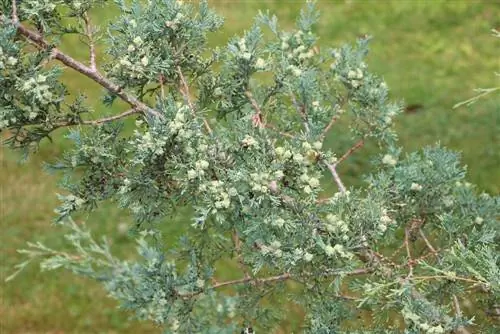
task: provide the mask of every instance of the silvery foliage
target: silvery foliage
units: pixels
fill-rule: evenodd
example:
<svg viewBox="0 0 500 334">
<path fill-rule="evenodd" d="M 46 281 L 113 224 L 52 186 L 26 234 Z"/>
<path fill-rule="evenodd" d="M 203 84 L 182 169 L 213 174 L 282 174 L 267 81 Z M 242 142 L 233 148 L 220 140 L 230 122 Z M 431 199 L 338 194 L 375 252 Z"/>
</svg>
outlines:
<svg viewBox="0 0 500 334">
<path fill-rule="evenodd" d="M 467 326 L 474 324 L 485 331 L 494 330 L 484 311 L 499 303 L 498 235 L 499 198 L 480 193 L 464 180 L 465 168 L 460 166 L 458 155 L 440 147 L 430 147 L 404 156 L 396 146 L 391 120 L 401 111 L 401 104 L 388 101 L 388 88 L 381 78 L 369 72 L 366 63 L 368 37 L 335 49 L 318 48 L 318 38 L 312 28 L 319 15 L 309 2 L 297 19 L 296 30 L 282 30 L 274 16 L 259 13 L 254 25 L 240 36 L 232 38 L 224 48 L 207 47 L 207 33 L 219 30 L 223 22 L 204 2 L 198 5 L 171 0 L 139 2 L 114 1 L 122 14 L 102 32 L 91 25 L 89 9 L 107 5 L 104 1 L 21 1 L 14 10 L 12 2 L 3 0 L 0 33 L 0 125 L 9 145 L 29 152 L 58 128 L 68 128 L 74 147 L 48 167 L 66 173 L 57 222 L 69 228 L 67 239 L 74 251 L 58 251 L 39 243 L 30 243 L 19 270 L 40 256 L 42 269 L 64 268 L 100 281 L 108 293 L 139 318 L 155 322 L 167 333 L 232 333 L 253 330 L 268 332 L 280 324 L 292 306 L 305 314 L 301 330 L 308 333 L 385 332 L 426 333 L 468 332 Z M 97 210 L 102 202 L 111 200 L 133 216 L 139 258 L 121 259 L 114 256 L 106 239 L 94 239 L 88 229 L 70 218 L 77 212 Z M 59 76 L 67 66 L 103 86 L 103 105 L 110 106 L 116 99 L 125 101 L 132 108 L 123 114 L 101 118 L 108 108 L 98 113 L 90 109 L 82 92 L 69 92 Z M 383 153 L 373 158 L 372 174 L 365 178 L 365 186 L 345 188 L 336 166 L 348 164 L 349 157 L 366 142 L 378 143 Z M 77 61 L 57 48 L 65 34 L 79 34 L 90 48 L 90 65 Z M 168 244 L 161 232 L 181 209 L 190 214 L 180 240 Z M 107 46 L 105 60 L 96 66 L 95 43 Z M 220 274 L 221 264 L 231 267 L 233 281 Z M 473 297 L 477 311 L 471 315 L 463 307 Z M 339 192 L 329 193 L 328 184 L 334 184 Z M 361 314 L 367 321 L 355 322 Z"/>
</svg>

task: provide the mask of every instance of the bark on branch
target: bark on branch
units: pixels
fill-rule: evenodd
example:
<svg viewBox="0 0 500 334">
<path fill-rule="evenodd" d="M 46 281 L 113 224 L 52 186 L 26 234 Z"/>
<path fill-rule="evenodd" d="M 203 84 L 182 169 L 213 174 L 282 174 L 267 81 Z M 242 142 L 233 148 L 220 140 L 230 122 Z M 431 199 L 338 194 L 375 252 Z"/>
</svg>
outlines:
<svg viewBox="0 0 500 334">
<path fill-rule="evenodd" d="M 52 46 L 38 33 L 24 26 L 16 20 L 11 20 L 11 23 L 16 27 L 19 34 L 25 37 L 30 42 L 42 50 L 47 50 L 51 51 L 52 57 L 72 69 L 73 69 L 91 79 L 109 91 L 115 94 L 128 104 L 134 109 L 140 112 L 154 117 L 163 118 L 163 115 L 158 111 L 153 109 L 137 99 L 136 97 L 128 93 L 119 86 L 101 74 L 97 69 L 92 66 L 87 66 Z M 0 17 L 0 21 L 4 21 L 5 17 Z"/>
</svg>

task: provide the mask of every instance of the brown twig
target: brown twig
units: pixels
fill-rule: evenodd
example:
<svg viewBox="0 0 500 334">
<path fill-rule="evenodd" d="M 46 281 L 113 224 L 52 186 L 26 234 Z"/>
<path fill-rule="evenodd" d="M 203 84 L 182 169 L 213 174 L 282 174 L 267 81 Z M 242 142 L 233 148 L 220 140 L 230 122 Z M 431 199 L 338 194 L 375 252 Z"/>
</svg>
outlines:
<svg viewBox="0 0 500 334">
<path fill-rule="evenodd" d="M 97 71 L 96 60 L 95 39 L 94 41 L 93 33 L 91 25 L 91 22 L 87 12 L 83 12 L 83 19 L 85 23 L 85 32 L 89 42 L 90 62 L 90 67 L 93 71 Z"/>
<path fill-rule="evenodd" d="M 462 316 L 462 314 L 459 302 L 457 297 L 455 296 L 457 295 L 453 295 L 453 302 L 456 314 L 460 319 Z"/>
<path fill-rule="evenodd" d="M 255 285 L 264 284 L 281 281 L 284 281 L 295 278 L 289 272 L 285 272 L 285 273 L 278 275 L 262 278 L 245 277 L 240 279 L 225 281 L 214 284 L 209 288 L 216 289 L 228 286 L 250 283 Z M 371 272 L 371 270 L 366 268 L 362 268 L 346 272 L 338 271 L 333 271 L 325 273 L 320 276 L 327 276 L 338 275 L 349 276 L 364 275 Z M 177 294 L 183 298 L 187 298 L 195 296 L 203 293 L 203 290 L 194 292 L 182 294 Z"/>
<path fill-rule="evenodd" d="M 159 77 L 160 91 L 162 100 L 166 99 L 165 98 L 164 83 L 164 79 L 165 79 L 163 75 L 164 74 L 160 74 Z"/>
<path fill-rule="evenodd" d="M 82 125 L 97 125 L 110 122 L 121 119 L 134 114 L 139 114 L 140 112 L 136 109 L 130 109 L 120 114 L 108 117 L 95 120 L 84 120 L 80 122 L 76 123 L 62 122 L 54 124 L 56 128 L 65 127 L 63 126 Z"/>
<path fill-rule="evenodd" d="M 453 295 L 453 303 L 457 317 L 460 318 L 462 317 L 462 313 L 459 302 L 458 297 L 457 299 L 456 295 Z M 463 326 L 461 325 L 456 329 L 454 333 L 461 334 L 470 334 L 469 330 L 468 330 Z"/>
<path fill-rule="evenodd" d="M 177 66 L 177 73 L 178 73 L 181 84 L 181 88 L 180 90 L 182 95 L 183 95 L 186 102 L 190 108 L 194 115 L 196 111 L 193 103 L 192 102 L 190 94 L 189 86 L 184 76 L 180 67 L 181 66 Z M 211 134 L 212 130 L 206 119 L 202 119 L 205 127 L 209 134 Z"/>
<path fill-rule="evenodd" d="M 308 132 L 309 134 L 310 131 L 307 118 L 307 115 L 304 104 L 300 105 L 298 103 L 293 92 L 290 92 L 292 101 L 292 103 L 301 117 L 302 118 L 304 127 L 307 133 Z"/>
<path fill-rule="evenodd" d="M 422 238 L 424 241 L 426 245 L 432 253 L 433 254 L 437 257 L 438 257 L 438 252 L 436 250 L 429 241 L 423 232 L 421 228 L 419 228 L 419 233 Z"/>
<path fill-rule="evenodd" d="M 282 132 L 277 128 L 275 126 L 268 123 L 264 125 L 267 128 L 272 130 L 285 137 L 291 138 L 295 138 L 295 136 L 291 134 L 283 132 Z"/>
<path fill-rule="evenodd" d="M 346 189 L 341 180 L 336 170 L 336 164 L 330 164 L 325 162 L 326 165 L 330 171 L 341 193 L 345 193 L 346 191 Z"/>
<path fill-rule="evenodd" d="M 321 135 L 321 138 L 324 138 L 332 127 L 340 117 L 341 116 L 335 115 L 334 115 L 327 126 L 326 126 Z M 348 101 L 349 99 L 349 95 L 347 95 L 340 103 L 338 106 L 339 109 L 342 109 Z"/>
<path fill-rule="evenodd" d="M 190 94 L 189 87 L 180 67 L 181 66 L 177 66 L 177 71 L 182 86 L 181 87 L 181 92 L 186 102 L 190 108 L 193 114 L 195 113 L 195 109 L 193 103 L 192 103 Z"/>
<path fill-rule="evenodd" d="M 40 34 L 27 28 L 18 22 L 13 21 L 12 23 L 17 29 L 19 33 L 34 44 L 40 49 L 45 50 L 51 50 L 54 59 L 56 59 L 68 67 L 75 70 L 96 82 L 106 89 L 120 97 L 124 101 L 140 112 L 159 118 L 163 118 L 163 116 L 160 112 L 153 109 L 126 92 L 119 86 L 103 76 L 96 70 L 94 70 L 57 49 L 52 47 Z"/>
<path fill-rule="evenodd" d="M 327 197 L 323 198 L 320 198 L 316 200 L 316 204 L 322 204 L 329 203 L 332 199 L 332 197 Z"/>
<path fill-rule="evenodd" d="M 371 254 L 373 255 L 387 264 L 395 268 L 399 267 L 398 266 L 397 264 L 380 253 L 374 250 L 370 250 Z"/>
<path fill-rule="evenodd" d="M 232 233 L 232 237 L 238 263 L 240 267 L 244 274 L 244 278 L 250 278 L 250 276 L 246 266 L 243 260 L 242 254 L 241 251 L 241 241 L 239 238 L 238 233 L 235 228 Z"/>
<path fill-rule="evenodd" d="M 405 228 L 405 237 L 404 241 L 401 246 L 392 253 L 391 258 L 395 259 L 396 255 L 403 249 L 405 249 L 408 257 L 408 262 L 404 265 L 409 265 L 413 266 L 420 261 L 425 259 L 430 256 L 434 255 L 434 256 L 438 257 L 438 252 L 432 245 L 428 240 L 423 232 L 420 227 L 421 227 L 424 221 L 420 219 L 414 219 L 410 221 L 410 226 Z M 420 235 L 426 244 L 430 251 L 430 253 L 424 254 L 417 258 L 411 258 L 409 246 L 409 236 L 415 229 L 419 230 Z"/>
<path fill-rule="evenodd" d="M 438 257 L 437 252 L 435 253 L 430 252 L 426 254 L 424 254 L 422 255 L 417 258 L 415 258 L 413 262 L 416 263 L 417 263 L 431 256 L 435 256 Z"/>
<path fill-rule="evenodd" d="M 331 120 L 327 126 L 323 131 L 321 135 L 321 136 L 323 139 L 331 128 L 336 122 L 340 117 L 336 115 L 334 115 Z"/>
<path fill-rule="evenodd" d="M 273 130 L 280 134 L 280 135 L 291 138 L 294 138 L 294 136 L 290 134 L 282 132 L 274 126 L 271 124 L 267 124 L 264 120 L 262 111 L 257 102 L 250 91 L 245 91 L 245 95 L 248 99 L 251 105 L 255 112 L 255 113 L 252 118 L 253 125 L 256 126 L 268 128 Z"/>
<path fill-rule="evenodd" d="M 322 275 L 325 276 L 330 276 L 334 275 L 343 276 L 352 276 L 363 275 L 368 274 L 373 272 L 373 270 L 369 268 L 361 268 L 359 269 L 355 269 L 351 271 L 328 270 Z"/>
<path fill-rule="evenodd" d="M 434 279 L 451 279 L 450 276 L 440 275 L 436 275 L 434 276 L 415 276 L 411 277 L 407 276 L 406 278 L 398 277 L 397 282 L 402 285 L 407 285 L 410 281 Z M 426 298 L 414 287 L 411 287 L 411 295 L 416 299 L 428 302 Z M 385 266 L 381 263 L 381 271 L 385 277 L 386 276 L 390 277 L 395 273 L 392 269 Z M 452 279 L 454 279 L 478 284 L 485 284 L 481 282 L 467 278 L 456 276 L 455 275 Z M 457 333 L 464 334 L 471 334 L 464 326 L 459 326 L 456 331 Z M 364 262 L 367 263 L 371 262 L 371 258 L 367 257 L 362 254 L 357 254 L 359 259 Z M 442 315 L 442 316 L 446 322 L 453 320 L 447 314 Z"/>
<path fill-rule="evenodd" d="M 407 278 L 413 276 L 413 259 L 410 251 L 409 238 L 409 232 L 408 228 L 405 228 L 405 232 L 404 243 L 406 249 L 407 257 L 408 257 L 407 264 L 409 268 L 409 272 L 407 276 Z"/>
<path fill-rule="evenodd" d="M 289 273 L 285 273 L 283 274 L 269 277 L 265 278 L 256 278 L 246 277 L 246 278 L 229 281 L 221 282 L 211 288 L 215 289 L 226 286 L 251 282 L 256 284 L 260 284 L 278 281 L 283 281 L 291 278 L 291 274 Z"/>
<path fill-rule="evenodd" d="M 408 279 L 415 280 L 421 280 L 440 279 L 457 280 L 476 284 L 477 285 L 484 285 L 485 283 L 481 281 L 476 280 L 465 277 L 457 276 L 437 275 L 432 275 L 428 276 L 414 276 Z"/>
<path fill-rule="evenodd" d="M 352 147 L 339 159 L 333 164 L 330 164 L 325 162 L 333 177 L 340 191 L 343 193 L 347 190 L 346 189 L 342 182 L 340 177 L 338 174 L 337 169 L 337 165 L 339 164 L 350 156 L 350 155 L 364 144 L 364 140 L 361 140 Z"/>
<path fill-rule="evenodd" d="M 14 24 L 18 23 L 19 19 L 18 20 L 17 7 L 17 0 L 13 0 L 11 1 L 12 7 L 12 13 L 11 17 Z"/>
<path fill-rule="evenodd" d="M 253 115 L 252 119 L 254 126 L 264 127 L 265 126 L 263 120 L 262 112 L 257 102 L 250 91 L 245 91 L 245 94 L 248 99 L 249 100 L 251 105 L 255 112 L 254 117 Z"/>
<path fill-rule="evenodd" d="M 353 153 L 364 145 L 364 139 L 363 139 L 359 141 L 352 147 L 347 151 L 336 161 L 336 166 L 345 160 Z"/>
<path fill-rule="evenodd" d="M 220 282 L 211 286 L 211 289 L 216 289 L 221 288 L 227 286 L 243 284 L 247 283 L 251 283 L 256 285 L 259 284 L 274 282 L 279 281 L 283 281 L 287 280 L 291 278 L 291 274 L 285 273 L 280 275 L 263 278 L 256 278 L 248 277 L 227 281 Z M 194 292 L 182 294 L 177 294 L 182 298 L 187 298 L 195 296 L 203 293 L 203 290 Z"/>
<path fill-rule="evenodd" d="M 296 137 L 291 134 L 282 132 L 273 125 L 271 124 L 266 123 L 263 118 L 263 114 L 262 111 L 257 102 L 250 91 L 246 91 L 245 94 L 247 97 L 251 105 L 255 112 L 255 113 L 252 118 L 253 125 L 255 126 L 264 127 L 272 130 L 283 136 L 290 138 L 294 138 Z"/>
<path fill-rule="evenodd" d="M 333 296 L 335 298 L 337 298 L 351 301 L 355 301 L 359 300 L 359 298 L 351 296 L 344 294 L 338 294 Z"/>
<path fill-rule="evenodd" d="M 405 248 L 405 244 L 403 243 L 404 244 L 400 244 L 402 245 L 398 247 L 391 255 L 392 258 L 395 259 L 397 254 L 404 248 Z"/>
</svg>

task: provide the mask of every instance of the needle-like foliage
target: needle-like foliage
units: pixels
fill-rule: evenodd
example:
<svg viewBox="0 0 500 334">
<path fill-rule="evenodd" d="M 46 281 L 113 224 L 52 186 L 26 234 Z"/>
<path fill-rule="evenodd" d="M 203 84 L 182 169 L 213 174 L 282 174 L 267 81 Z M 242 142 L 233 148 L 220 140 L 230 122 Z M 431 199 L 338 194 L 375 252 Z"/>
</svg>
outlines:
<svg viewBox="0 0 500 334">
<path fill-rule="evenodd" d="M 309 2 L 299 15 L 295 30 L 282 30 L 275 15 L 259 14 L 253 26 L 221 48 L 207 47 L 207 34 L 219 30 L 224 21 L 203 2 L 196 4 L 173 0 L 139 1 L 78 1 L 2 0 L 0 10 L 0 128 L 12 148 L 22 149 L 28 154 L 57 129 L 68 128 L 68 137 L 75 145 L 48 168 L 65 173 L 65 191 L 55 219 L 69 229 L 67 239 L 74 251 L 58 251 L 40 243 L 30 243 L 19 271 L 31 261 L 42 257 L 42 269 L 65 268 L 101 282 L 108 293 L 139 318 L 155 322 L 167 333 L 199 333 L 272 332 L 292 307 L 304 315 L 300 331 L 307 333 L 468 333 L 476 327 L 493 333 L 495 325 L 487 320 L 487 311 L 499 303 L 500 279 L 498 248 L 499 198 L 480 193 L 464 179 L 465 173 L 457 154 L 437 146 L 403 156 L 397 146 L 391 120 L 401 111 L 401 104 L 389 101 L 386 82 L 366 68 L 369 37 L 333 49 L 319 48 L 314 26 L 319 14 Z M 138 256 L 117 259 L 106 239 L 95 239 L 86 227 L 70 218 L 76 212 L 98 210 L 102 201 L 112 201 L 134 217 Z M 378 143 L 383 153 L 373 158 L 372 170 L 363 187 L 348 188 L 338 170 L 368 142 Z M 102 111 L 92 111 L 82 92 L 69 91 L 59 76 L 68 69 L 103 86 Z M 182 239 L 167 245 L 161 232 L 181 206 L 190 208 Z M 80 62 L 59 49 L 65 34 L 79 34 L 89 47 L 89 62 Z M 118 5 L 121 15 L 106 29 L 98 30 L 91 22 L 91 9 Z M 104 115 L 117 99 L 130 107 L 120 114 Z M 236 278 L 228 280 L 219 273 L 220 264 L 234 265 Z M 474 298 L 478 314 L 464 314 L 461 304 Z M 105 61 L 96 56 L 96 43 L 107 46 Z M 360 313 L 368 316 L 370 322 L 355 322 Z M 336 185 L 337 193 L 325 191 L 328 182 Z M 351 148 L 340 151 L 347 139 L 352 141 Z M 332 144 L 325 145 L 325 138 L 333 138 Z"/>
</svg>

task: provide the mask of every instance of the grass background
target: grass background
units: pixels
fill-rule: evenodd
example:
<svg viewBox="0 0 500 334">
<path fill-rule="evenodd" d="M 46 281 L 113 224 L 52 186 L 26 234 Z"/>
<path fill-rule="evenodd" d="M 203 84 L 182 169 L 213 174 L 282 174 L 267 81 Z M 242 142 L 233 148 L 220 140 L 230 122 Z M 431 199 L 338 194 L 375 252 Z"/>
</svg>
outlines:
<svg viewBox="0 0 500 334">
<path fill-rule="evenodd" d="M 490 35 L 491 28 L 500 28 L 500 3 L 492 1 L 320 1 L 321 18 L 317 29 L 322 47 L 337 46 L 344 42 L 353 42 L 358 35 L 367 33 L 374 36 L 367 62 L 370 70 L 383 76 L 389 85 L 393 98 L 404 99 L 408 105 L 419 104 L 423 106 L 418 112 L 401 115 L 396 122 L 401 144 L 407 152 L 439 141 L 445 146 L 463 152 L 463 162 L 469 166 L 469 180 L 488 192 L 498 194 L 500 189 L 500 98 L 492 95 L 467 108 L 452 110 L 453 105 L 472 96 L 474 88 L 497 86 L 500 82 L 493 72 L 500 71 L 498 52 L 500 41 Z M 0 147 L 1 170 L 0 175 L 0 277 L 0 333 L 155 333 L 160 332 L 151 325 L 128 320 L 128 315 L 116 309 L 116 303 L 108 297 L 97 283 L 82 279 L 63 271 L 40 273 L 37 265 L 32 265 L 12 282 L 6 283 L 2 280 L 11 273 L 15 264 L 21 262 L 22 256 L 15 251 L 24 247 L 26 241 L 39 240 L 53 247 L 61 246 L 63 231 L 51 225 L 53 210 L 58 204 L 55 194 L 57 190 L 57 177 L 48 175 L 41 170 L 41 162 L 50 160 L 67 145 L 57 136 L 54 144 L 44 144 L 38 154 L 22 165 L 17 163 L 18 155 Z M 210 37 L 212 45 L 222 45 L 232 36 L 248 28 L 259 9 L 268 9 L 277 14 L 282 26 L 291 27 L 303 2 L 292 1 L 243 1 L 209 1 L 226 19 L 225 30 Z M 84 217 L 95 232 L 110 235 L 116 254 L 130 254 L 134 246 L 126 236 L 117 233 L 117 224 L 130 222 L 123 211 L 105 205 L 97 212 Z M 97 110 L 101 89 L 68 69 L 63 78 L 70 88 L 84 90 Z M 350 180 L 366 168 L 366 154 L 358 154 L 347 164 Z M 78 59 L 85 59 L 87 52 L 76 39 L 68 39 L 63 49 Z M 108 11 L 93 12 L 93 19 L 102 23 L 111 20 L 114 14 Z"/>
</svg>

